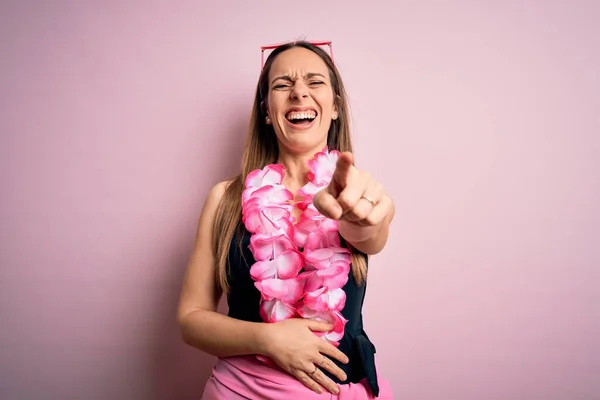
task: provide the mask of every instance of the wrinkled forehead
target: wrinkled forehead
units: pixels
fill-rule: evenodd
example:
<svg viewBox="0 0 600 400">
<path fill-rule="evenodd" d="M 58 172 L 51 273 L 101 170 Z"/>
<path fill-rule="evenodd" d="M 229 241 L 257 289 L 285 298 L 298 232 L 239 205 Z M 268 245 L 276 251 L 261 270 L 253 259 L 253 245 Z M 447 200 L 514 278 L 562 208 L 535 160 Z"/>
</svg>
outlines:
<svg viewBox="0 0 600 400">
<path fill-rule="evenodd" d="M 300 48 L 293 48 L 283 52 L 277 56 L 273 63 L 269 72 L 269 82 L 276 77 L 284 75 L 294 79 L 298 79 L 313 74 L 320 74 L 328 78 L 329 76 L 327 65 L 318 55 L 308 49 Z"/>
</svg>

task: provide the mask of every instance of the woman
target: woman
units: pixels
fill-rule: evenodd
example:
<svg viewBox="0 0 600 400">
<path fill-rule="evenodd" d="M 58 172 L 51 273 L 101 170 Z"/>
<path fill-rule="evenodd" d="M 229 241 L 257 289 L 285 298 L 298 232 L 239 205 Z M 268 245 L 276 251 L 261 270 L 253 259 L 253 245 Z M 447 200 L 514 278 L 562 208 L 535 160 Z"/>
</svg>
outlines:
<svg viewBox="0 0 600 400">
<path fill-rule="evenodd" d="M 240 174 L 232 180 L 216 184 L 209 193 L 199 219 L 196 244 L 185 277 L 178 313 L 178 318 L 184 342 L 219 358 L 204 391 L 204 399 L 349 399 L 392 398 L 389 384 L 377 375 L 374 358 L 375 349 L 363 329 L 361 309 L 365 293 L 368 255 L 379 253 L 387 242 L 389 225 L 394 216 L 394 205 L 379 183 L 367 173 L 354 167 L 345 92 L 339 73 L 326 52 L 306 42 L 294 42 L 277 47 L 268 57 L 259 80 Z M 217 307 L 222 294 L 227 294 L 229 311 L 227 316 L 217 313 Z"/>
</svg>

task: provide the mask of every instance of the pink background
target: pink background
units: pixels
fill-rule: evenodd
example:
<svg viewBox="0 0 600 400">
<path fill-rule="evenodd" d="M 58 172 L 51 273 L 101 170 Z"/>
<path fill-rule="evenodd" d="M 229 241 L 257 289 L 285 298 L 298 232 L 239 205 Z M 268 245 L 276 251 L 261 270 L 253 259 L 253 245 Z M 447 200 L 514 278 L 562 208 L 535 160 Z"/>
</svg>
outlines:
<svg viewBox="0 0 600 400">
<path fill-rule="evenodd" d="M 368 332 L 377 345 L 381 372 L 390 380 L 398 400 L 591 400 L 600 398 L 600 90 L 600 6 L 594 1 L 399 2 L 375 7 L 374 2 L 239 2 L 74 1 L 3 1 L 0 10 L 0 193 L 0 399 L 198 399 L 214 359 L 181 343 L 175 322 L 176 304 L 202 201 L 210 186 L 236 172 L 260 61 L 259 46 L 301 37 L 334 41 L 334 55 L 347 84 L 352 107 L 359 166 L 372 172 L 395 198 L 398 210 L 389 246 L 373 260 L 365 311 Z"/>
</svg>

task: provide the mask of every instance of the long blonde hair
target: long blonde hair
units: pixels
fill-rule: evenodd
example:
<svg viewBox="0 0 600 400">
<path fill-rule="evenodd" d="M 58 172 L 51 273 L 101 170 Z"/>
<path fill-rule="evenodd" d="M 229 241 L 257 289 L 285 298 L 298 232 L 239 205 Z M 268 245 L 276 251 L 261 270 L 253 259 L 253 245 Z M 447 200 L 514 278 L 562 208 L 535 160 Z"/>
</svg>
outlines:
<svg viewBox="0 0 600 400">
<path fill-rule="evenodd" d="M 338 118 L 332 121 L 328 134 L 327 143 L 329 150 L 352 151 L 348 110 L 347 98 L 340 75 L 328 54 L 320 48 L 304 41 L 299 41 L 278 46 L 268 57 L 261 73 L 257 87 L 249 124 L 249 128 L 241 164 L 241 173 L 233 178 L 227 186 L 215 215 L 212 240 L 213 245 L 212 250 L 216 265 L 216 282 L 219 288 L 225 293 L 229 292 L 228 275 L 228 257 L 233 236 L 241 233 L 241 199 L 246 178 L 251 171 L 264 168 L 268 164 L 276 163 L 278 158 L 278 146 L 273 127 L 265 123 L 265 103 L 268 93 L 268 80 L 269 72 L 273 62 L 277 55 L 293 47 L 302 47 L 312 51 L 322 58 L 329 70 L 333 89 L 337 104 L 338 112 Z M 352 270 L 355 280 L 360 284 L 366 279 L 367 271 L 367 264 L 366 255 L 360 252 L 342 240 L 343 244 L 352 251 Z"/>
</svg>

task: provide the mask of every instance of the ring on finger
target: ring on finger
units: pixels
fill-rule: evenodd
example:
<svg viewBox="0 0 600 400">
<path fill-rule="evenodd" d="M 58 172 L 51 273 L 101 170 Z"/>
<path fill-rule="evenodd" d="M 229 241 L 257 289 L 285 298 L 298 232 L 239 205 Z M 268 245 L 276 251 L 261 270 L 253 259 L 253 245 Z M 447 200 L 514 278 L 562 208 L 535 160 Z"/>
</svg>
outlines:
<svg viewBox="0 0 600 400">
<path fill-rule="evenodd" d="M 325 356 L 324 355 L 322 360 L 319 364 L 319 366 L 323 366 L 323 365 L 327 360 Z"/>
<path fill-rule="evenodd" d="M 313 371 L 308 374 L 311 376 L 312 376 L 317 372 L 318 368 L 315 364 L 315 367 Z"/>
<path fill-rule="evenodd" d="M 364 195 L 360 197 L 362 198 L 360 199 L 363 199 L 369 202 L 373 206 L 377 205 L 376 204 L 375 201 L 368 196 Z"/>
</svg>

